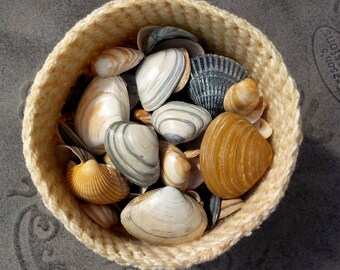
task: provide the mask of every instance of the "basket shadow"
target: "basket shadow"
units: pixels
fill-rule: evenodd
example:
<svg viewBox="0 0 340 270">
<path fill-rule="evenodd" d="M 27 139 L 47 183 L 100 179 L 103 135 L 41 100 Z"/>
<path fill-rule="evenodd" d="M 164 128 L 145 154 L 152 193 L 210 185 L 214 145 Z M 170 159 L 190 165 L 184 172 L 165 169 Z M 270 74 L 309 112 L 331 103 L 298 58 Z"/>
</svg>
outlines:
<svg viewBox="0 0 340 270">
<path fill-rule="evenodd" d="M 285 196 L 274 213 L 263 223 L 260 230 L 255 230 L 251 237 L 246 237 L 216 260 L 195 266 L 191 269 L 310 269 L 334 269 L 340 266 L 340 262 L 338 261 L 340 246 L 340 159 L 321 145 L 315 138 L 306 136 L 301 146 L 296 168 Z"/>
</svg>

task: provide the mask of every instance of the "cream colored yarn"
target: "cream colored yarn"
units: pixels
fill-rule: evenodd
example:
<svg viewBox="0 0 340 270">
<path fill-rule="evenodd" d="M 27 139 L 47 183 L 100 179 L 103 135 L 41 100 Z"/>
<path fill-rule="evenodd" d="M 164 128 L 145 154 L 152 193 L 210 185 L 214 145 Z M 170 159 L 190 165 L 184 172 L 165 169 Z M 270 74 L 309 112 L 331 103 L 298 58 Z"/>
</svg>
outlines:
<svg viewBox="0 0 340 270">
<path fill-rule="evenodd" d="M 28 169 L 45 205 L 65 226 L 73 234 L 85 245 L 99 254 L 120 264 L 131 265 L 143 269 L 169 269 L 182 268 L 213 259 L 227 250 L 244 236 L 248 236 L 272 213 L 283 196 L 294 168 L 298 152 L 298 147 L 302 139 L 299 103 L 299 94 L 293 79 L 289 75 L 281 56 L 270 41 L 258 30 L 245 21 L 227 12 L 214 7 L 202 1 L 178 0 L 122 0 L 111 2 L 96 10 L 75 25 L 55 48 L 36 77 L 26 104 L 23 131 L 24 153 Z M 268 105 L 266 119 L 274 130 L 270 141 L 274 152 L 274 158 L 270 170 L 247 198 L 244 206 L 239 212 L 221 222 L 212 230 L 196 241 L 171 247 L 149 245 L 119 232 L 102 229 L 87 218 L 80 209 L 76 200 L 66 187 L 64 178 L 56 163 L 53 136 L 60 114 L 61 109 L 71 87 L 86 68 L 95 55 L 105 48 L 123 44 L 132 37 L 136 37 L 138 30 L 146 25 L 171 25 L 183 28 L 195 34 L 210 51 L 231 57 L 242 64 L 259 84 Z"/>
</svg>

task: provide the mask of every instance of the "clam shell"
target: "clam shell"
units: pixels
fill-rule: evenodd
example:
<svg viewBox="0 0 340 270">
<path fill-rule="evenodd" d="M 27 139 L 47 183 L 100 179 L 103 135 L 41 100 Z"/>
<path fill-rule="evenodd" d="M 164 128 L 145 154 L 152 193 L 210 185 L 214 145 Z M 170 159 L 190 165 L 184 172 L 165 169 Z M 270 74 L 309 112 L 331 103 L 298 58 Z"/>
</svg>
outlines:
<svg viewBox="0 0 340 270">
<path fill-rule="evenodd" d="M 182 190 L 186 190 L 190 176 L 190 172 L 191 166 L 189 162 L 183 152 L 178 148 L 170 143 L 166 141 L 161 141 L 159 144 L 159 148 L 161 164 L 161 176 L 160 174 L 162 180 L 165 185 L 173 186 Z"/>
<path fill-rule="evenodd" d="M 226 57 L 212 54 L 205 54 L 191 59 L 191 75 L 188 84 L 188 94 L 189 96 L 195 104 L 207 109 L 213 118 L 224 111 L 223 102 L 225 95 L 231 85 L 244 79 L 248 76 L 244 68 L 236 62 Z"/>
<path fill-rule="evenodd" d="M 211 121 L 211 117 L 209 113 L 204 109 L 196 105 L 179 101 L 173 101 L 167 103 L 152 113 L 152 123 L 157 132 L 161 134 L 166 140 L 175 145 L 190 141 L 198 137 L 207 127 Z"/>
<path fill-rule="evenodd" d="M 146 54 L 150 54 L 159 43 L 166 40 L 178 38 L 182 38 L 191 40 L 195 42 L 198 42 L 198 38 L 194 35 L 191 33 L 179 28 L 170 26 L 165 26 L 167 27 L 160 27 L 156 28 L 151 32 L 147 42 L 146 50 Z"/>
<path fill-rule="evenodd" d="M 60 121 L 58 127 L 58 132 L 61 138 L 63 143 L 70 146 L 75 146 L 83 149 L 87 151 L 87 152 L 91 152 L 91 150 L 87 148 L 87 147 L 84 143 L 73 130 L 71 127 L 71 123 L 62 121 Z"/>
<path fill-rule="evenodd" d="M 140 186 L 148 186 L 156 182 L 160 175 L 159 152 L 159 145 L 157 135 L 152 127 L 146 126 L 131 122 L 116 122 L 109 127 L 105 138 L 105 149 L 111 161 L 122 174 L 133 183 Z"/>
<path fill-rule="evenodd" d="M 146 26 L 139 30 L 139 31 L 137 35 L 137 42 L 138 48 L 141 52 L 146 53 L 146 49 L 148 42 L 149 37 L 152 32 L 153 31 L 158 28 L 162 28 L 159 26 Z"/>
<path fill-rule="evenodd" d="M 66 170 L 66 167 L 69 161 L 71 160 L 77 163 L 83 163 L 87 161 L 87 160 L 94 159 L 94 157 L 87 151 L 81 148 L 75 146 L 63 145 L 57 145 L 56 148 L 56 152 L 57 162 L 59 167 L 62 171 Z"/>
<path fill-rule="evenodd" d="M 272 160 L 272 149 L 269 144 L 256 129 L 246 120 L 241 116 L 231 113 L 222 113 L 210 124 L 206 131 L 201 145 L 200 160 L 201 172 L 206 185 L 213 194 L 225 199 L 238 197 L 248 191 L 263 175 L 270 165 Z"/>
<path fill-rule="evenodd" d="M 204 181 L 204 180 L 201 174 L 199 160 L 199 156 L 200 150 L 188 150 L 190 151 L 185 151 L 184 154 L 187 158 L 191 166 L 190 171 L 189 183 L 188 184 L 187 189 L 194 189 L 200 186 Z"/>
<path fill-rule="evenodd" d="M 134 108 L 139 102 L 140 101 L 139 99 L 137 86 L 136 81 L 134 74 L 128 73 L 124 73 L 120 75 L 124 81 L 125 81 L 129 97 L 130 110 Z"/>
<path fill-rule="evenodd" d="M 142 106 L 147 111 L 152 111 L 160 107 L 168 98 L 177 87 L 185 75 L 184 73 L 187 67 L 186 58 L 185 54 L 188 52 L 182 49 L 169 49 L 158 52 L 147 57 L 144 60 L 139 66 L 136 72 L 136 81 L 138 89 L 138 92 Z"/>
<path fill-rule="evenodd" d="M 266 104 L 264 100 L 263 95 L 264 94 L 260 93 L 260 99 L 258 104 L 254 110 L 248 114 L 243 117 L 249 121 L 249 122 L 254 123 L 261 117 L 266 107 Z"/>
<path fill-rule="evenodd" d="M 89 218 L 102 227 L 107 229 L 119 223 L 119 216 L 116 212 L 111 206 L 107 205 L 100 205 L 88 203 L 82 203 L 81 206 L 82 209 L 86 214 Z"/>
<path fill-rule="evenodd" d="M 168 245 L 180 244 L 194 240 L 202 236 L 207 226 L 207 217 L 201 205 L 192 198 L 173 187 L 168 186 L 163 188 L 150 191 L 132 200 L 124 209 L 121 214 L 121 222 L 125 229 L 132 235 L 143 241 L 153 244 Z"/>
<path fill-rule="evenodd" d="M 225 96 L 224 101 L 224 107 L 225 111 L 233 112 L 242 115 L 246 115 L 253 111 L 259 103 L 260 97 L 260 93 L 256 83 L 252 78 L 246 78 L 240 82 L 236 83 L 230 87 Z"/>
<path fill-rule="evenodd" d="M 91 152 L 99 155 L 105 153 L 104 144 L 104 140 L 106 131 L 110 124 L 117 121 L 128 121 L 130 109 L 128 93 L 124 82 L 120 76 L 116 76 L 114 77 L 102 78 L 98 77 L 94 78 L 81 98 L 76 111 L 74 124 L 76 132 Z"/>
<path fill-rule="evenodd" d="M 232 214 L 240 209 L 244 204 L 244 203 L 241 199 L 237 198 L 236 199 L 224 200 L 221 201 L 220 213 L 219 214 L 218 219 L 221 219 L 226 217 Z"/>
<path fill-rule="evenodd" d="M 272 129 L 268 123 L 263 119 L 261 118 L 258 120 L 253 124 L 254 126 L 266 140 L 268 138 L 272 135 Z"/>
<path fill-rule="evenodd" d="M 115 47 L 115 48 L 104 50 L 101 54 L 97 56 L 92 64 L 92 72 L 96 75 L 104 78 L 119 75 L 124 72 L 131 69 L 137 65 L 144 57 L 143 53 L 137 50 L 130 48 L 119 47 Z"/>
<path fill-rule="evenodd" d="M 95 159 L 91 159 L 83 163 L 77 164 L 72 161 L 68 163 L 66 178 L 70 188 L 76 196 L 88 202 L 96 204 L 105 204 L 114 203 L 123 199 L 128 195 L 129 189 L 126 180 L 121 176 L 119 172 L 112 168 L 103 164 L 98 163 Z"/>
<path fill-rule="evenodd" d="M 133 111 L 133 118 L 136 120 L 140 121 L 145 124 L 151 124 L 151 114 L 142 109 L 137 109 Z"/>
<path fill-rule="evenodd" d="M 154 48 L 153 53 L 163 50 L 173 48 L 183 48 L 187 50 L 190 57 L 191 58 L 193 58 L 197 56 L 205 54 L 204 50 L 200 44 L 194 41 L 187 39 L 182 39 L 178 38 L 176 39 L 172 39 L 161 42 Z"/>
</svg>

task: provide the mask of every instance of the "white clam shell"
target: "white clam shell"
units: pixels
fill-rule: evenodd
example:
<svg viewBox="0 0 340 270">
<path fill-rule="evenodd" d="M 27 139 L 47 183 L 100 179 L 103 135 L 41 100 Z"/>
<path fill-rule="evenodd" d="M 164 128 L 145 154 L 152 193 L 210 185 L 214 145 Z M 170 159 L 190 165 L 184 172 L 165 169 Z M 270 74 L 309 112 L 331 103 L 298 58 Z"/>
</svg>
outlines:
<svg viewBox="0 0 340 270">
<path fill-rule="evenodd" d="M 137 50 L 130 48 L 118 47 L 113 48 L 105 50 L 99 55 L 96 58 L 92 64 L 92 70 L 95 75 L 105 78 L 106 77 L 119 75 L 124 72 L 131 69 L 137 65 L 144 57 L 143 53 Z"/>
<path fill-rule="evenodd" d="M 272 134 L 272 129 L 268 123 L 268 122 L 261 118 L 260 118 L 253 124 L 255 127 L 265 139 L 269 138 Z"/>
<path fill-rule="evenodd" d="M 212 119 L 208 111 L 196 105 L 179 101 L 174 101 L 167 103 L 152 113 L 152 123 L 157 132 L 161 134 L 165 139 L 175 145 L 190 141 L 198 137 L 208 126 Z"/>
<path fill-rule="evenodd" d="M 168 98 L 176 88 L 182 79 L 184 73 L 187 68 L 187 59 L 185 55 L 186 51 L 183 49 L 169 49 L 167 50 L 161 51 L 146 57 L 139 67 L 136 72 L 136 81 L 141 104 L 146 111 L 153 111 L 161 106 Z"/>
<path fill-rule="evenodd" d="M 207 226 L 207 217 L 205 212 L 201 205 L 192 198 L 173 187 L 169 186 L 163 188 L 150 191 L 132 200 L 123 210 L 121 214 L 121 221 L 123 226 L 129 233 L 143 241 L 153 244 L 169 245 L 173 245 L 194 240 L 202 236 Z"/>
<path fill-rule="evenodd" d="M 113 77 L 103 78 L 98 77 L 94 78 L 83 94 L 77 108 L 74 123 L 76 132 L 89 149 L 96 154 L 102 154 L 105 152 L 104 145 L 104 140 L 106 131 L 109 125 L 117 121 L 128 121 L 130 109 L 128 92 L 124 82 L 120 76 Z"/>
<path fill-rule="evenodd" d="M 116 122 L 109 127 L 105 138 L 105 148 L 108 155 L 114 166 L 129 180 L 135 184 L 141 186 L 148 186 L 156 182 L 160 174 L 159 151 L 159 145 L 157 135 L 152 127 L 146 126 L 131 122 Z"/>
</svg>

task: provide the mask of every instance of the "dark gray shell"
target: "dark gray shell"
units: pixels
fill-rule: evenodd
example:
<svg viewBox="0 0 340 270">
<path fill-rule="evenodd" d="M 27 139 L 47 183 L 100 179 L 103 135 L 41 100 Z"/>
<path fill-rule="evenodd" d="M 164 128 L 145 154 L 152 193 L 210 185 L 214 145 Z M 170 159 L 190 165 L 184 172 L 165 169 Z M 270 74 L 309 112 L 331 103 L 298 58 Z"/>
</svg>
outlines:
<svg viewBox="0 0 340 270">
<path fill-rule="evenodd" d="M 150 37 L 149 35 L 148 43 L 146 47 L 146 54 L 150 54 L 156 46 L 157 45 L 162 41 L 177 38 L 182 38 L 189 39 L 193 41 L 198 42 L 198 38 L 194 35 L 191 33 L 179 28 L 170 26 L 166 26 L 166 27 L 157 28 L 151 32 Z"/>
<path fill-rule="evenodd" d="M 187 50 L 191 59 L 197 56 L 205 54 L 204 50 L 200 44 L 189 39 L 179 38 L 175 38 L 177 39 L 166 40 L 161 42 L 154 48 L 153 53 L 163 50 L 171 48 L 183 48 Z"/>
<path fill-rule="evenodd" d="M 213 118 L 224 111 L 223 106 L 223 101 L 225 94 L 231 85 L 248 77 L 246 70 L 239 64 L 233 60 L 226 57 L 212 54 L 206 54 L 191 59 L 191 73 L 188 85 L 188 94 L 194 103 L 208 110 Z"/>
</svg>

